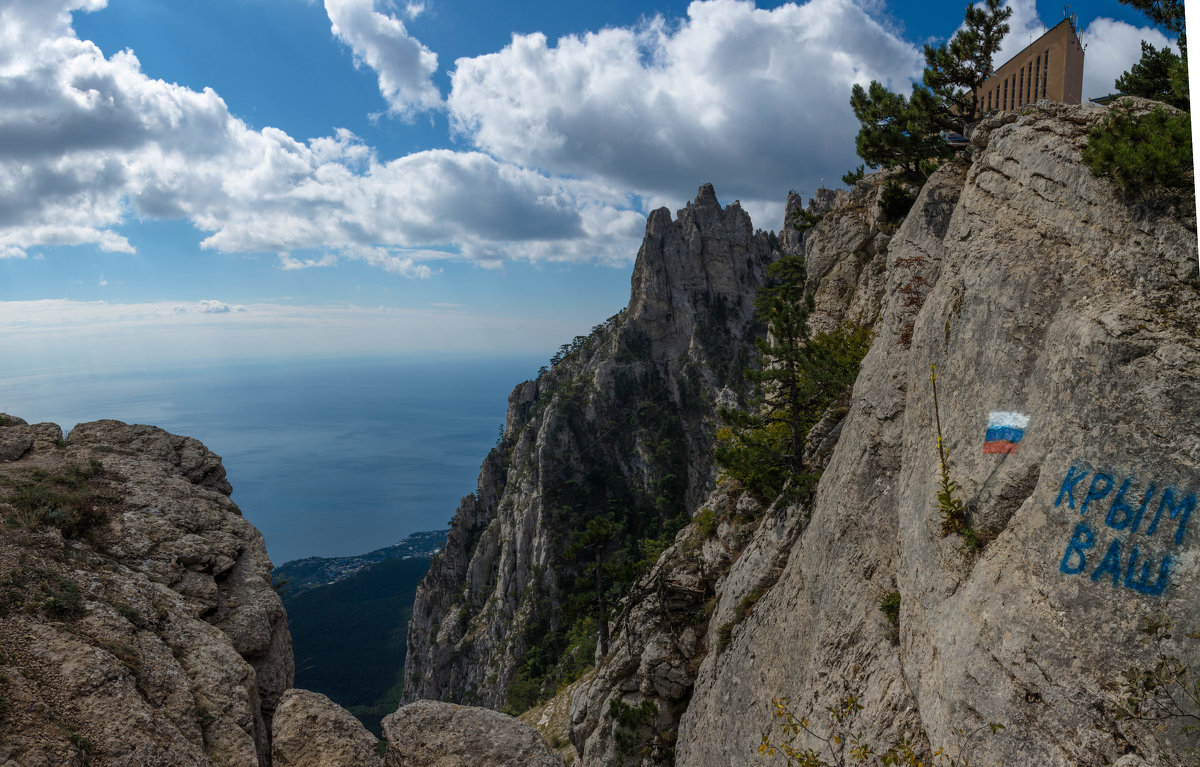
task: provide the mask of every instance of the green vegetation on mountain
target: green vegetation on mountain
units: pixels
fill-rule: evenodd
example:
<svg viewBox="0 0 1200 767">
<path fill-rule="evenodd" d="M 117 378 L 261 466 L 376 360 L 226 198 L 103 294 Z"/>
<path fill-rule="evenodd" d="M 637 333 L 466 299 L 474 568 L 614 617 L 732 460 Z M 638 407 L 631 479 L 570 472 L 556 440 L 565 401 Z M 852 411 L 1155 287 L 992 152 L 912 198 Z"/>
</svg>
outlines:
<svg viewBox="0 0 1200 767">
<path fill-rule="evenodd" d="M 766 336 L 757 340 L 762 365 L 746 374 L 758 387 L 758 394 L 748 410 L 722 409 L 721 414 L 729 426 L 718 431 L 715 457 L 719 466 L 767 504 L 777 497 L 789 480 L 798 499 L 809 496 L 820 474 L 805 469 L 804 454 L 808 433 L 834 403 L 848 392 L 856 377 L 860 361 L 869 347 L 870 333 L 868 328 L 847 326 L 833 332 L 811 334 L 807 319 L 813 309 L 812 298 L 804 293 L 805 269 L 803 256 L 784 256 L 769 267 L 770 284 L 761 289 L 756 299 L 756 309 L 769 328 Z"/>
<path fill-rule="evenodd" d="M 600 327 L 590 339 L 580 339 L 554 360 L 558 418 L 552 428 L 569 439 L 585 440 L 588 460 L 583 474 L 573 452 L 550 457 L 542 480 L 557 553 L 552 580 L 562 588 L 563 598 L 557 605 L 545 590 L 546 577 L 534 584 L 536 620 L 529 624 L 525 639 L 529 647 L 509 690 L 504 710 L 517 714 L 544 700 L 592 666 L 596 648 L 606 655 L 613 606 L 687 522 L 684 500 L 687 466 L 686 443 L 678 407 L 667 399 L 668 383 L 656 367 L 640 367 L 640 374 L 618 372 L 610 396 L 570 374 L 571 366 L 600 345 Z M 638 334 L 619 334 L 619 352 L 636 362 L 645 355 L 646 345 Z M 628 457 L 640 454 L 653 481 L 647 487 L 629 476 Z M 603 413 L 608 440 L 603 446 L 587 439 L 595 413 Z"/>
<path fill-rule="evenodd" d="M 291 595 L 285 591 L 283 595 L 296 663 L 295 686 L 324 694 L 359 718 L 371 731 L 380 735 L 380 720 L 397 708 L 401 694 L 408 625 L 417 585 L 430 566 L 429 558 L 380 561 L 338 582 Z"/>
<path fill-rule="evenodd" d="M 1118 102 L 1103 121 L 1091 130 L 1082 157 L 1093 175 L 1109 179 L 1126 198 L 1134 200 L 1155 199 L 1194 189 L 1189 89 L 1185 22 L 1183 3 L 1176 0 L 1121 0 L 1145 13 L 1153 22 L 1178 36 L 1179 56 L 1166 48 L 1159 50 L 1143 40 L 1141 59 L 1115 82 L 1115 87 L 1126 95 L 1139 96 L 1163 102 L 1185 111 L 1171 112 L 1164 108 L 1136 111 L 1127 103 Z"/>
</svg>

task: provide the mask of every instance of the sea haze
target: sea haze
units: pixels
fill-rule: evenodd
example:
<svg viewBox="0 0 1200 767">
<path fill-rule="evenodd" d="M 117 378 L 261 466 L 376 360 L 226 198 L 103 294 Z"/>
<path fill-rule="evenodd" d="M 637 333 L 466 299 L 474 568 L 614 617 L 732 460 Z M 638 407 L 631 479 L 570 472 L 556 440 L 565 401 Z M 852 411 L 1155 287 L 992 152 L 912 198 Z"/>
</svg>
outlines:
<svg viewBox="0 0 1200 767">
<path fill-rule="evenodd" d="M 543 359 L 500 359 L 421 361 L 371 360 L 236 364 L 100 375 L 45 376 L 0 379 L 0 409 L 32 422 L 51 421 L 68 430 L 79 422 L 109 418 L 158 426 L 175 433 L 195 437 L 223 458 L 235 499 L 246 517 L 264 533 L 271 558 L 277 563 L 308 556 L 344 556 L 364 553 L 396 542 L 411 532 L 446 528 L 461 496 L 474 492 L 480 463 L 496 441 L 504 421 L 508 394 L 516 383 L 534 376 Z"/>
</svg>

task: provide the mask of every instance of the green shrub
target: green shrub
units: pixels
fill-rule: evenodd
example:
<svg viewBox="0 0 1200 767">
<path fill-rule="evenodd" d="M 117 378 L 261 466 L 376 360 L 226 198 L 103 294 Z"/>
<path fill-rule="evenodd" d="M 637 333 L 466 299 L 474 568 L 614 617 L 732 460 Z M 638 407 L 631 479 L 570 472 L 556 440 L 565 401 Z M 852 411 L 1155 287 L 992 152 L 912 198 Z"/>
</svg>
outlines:
<svg viewBox="0 0 1200 767">
<path fill-rule="evenodd" d="M 865 165 L 860 165 L 852 171 L 848 172 L 842 176 L 842 181 L 848 186 L 853 187 L 865 177 Z"/>
<path fill-rule="evenodd" d="M 1190 119 L 1188 113 L 1172 113 L 1161 107 L 1144 114 L 1134 114 L 1129 105 L 1118 103 L 1103 121 L 1091 129 L 1087 146 L 1081 155 L 1093 176 L 1110 179 L 1123 196 L 1132 198 L 1145 197 L 1162 190 L 1187 190 L 1193 187 L 1192 147 Z"/>
<path fill-rule="evenodd" d="M 697 529 L 703 538 L 710 539 L 714 537 L 717 531 L 718 525 L 718 517 L 712 509 L 705 508 L 696 516 L 695 521 Z"/>
<path fill-rule="evenodd" d="M 884 616 L 887 623 L 885 635 L 891 642 L 896 643 L 899 639 L 899 622 L 901 599 L 899 591 L 892 591 L 886 593 L 879 598 L 878 603 L 879 610 Z"/>
<path fill-rule="evenodd" d="M 903 737 L 880 751 L 855 731 L 856 718 L 864 708 L 855 694 L 849 694 L 838 703 L 825 709 L 828 723 L 817 722 L 817 713 L 799 717 L 790 710 L 790 698 L 776 698 L 772 700 L 773 716 L 780 731 L 778 736 L 772 737 L 771 728 L 764 730 L 757 750 L 759 755 L 770 758 L 781 757 L 788 767 L 845 767 L 849 765 L 890 765 L 894 767 L 920 767 L 934 765 L 945 767 L 972 767 L 969 757 L 979 736 L 993 735 L 1006 727 L 997 723 L 986 723 L 970 731 L 954 727 L 954 741 L 931 754 L 921 754 L 917 745 Z M 802 739 L 819 744 L 816 748 L 804 747 Z"/>
<path fill-rule="evenodd" d="M 973 554 L 981 551 L 984 546 L 984 540 L 976 530 L 970 526 L 962 530 L 963 545 L 962 550 L 966 553 Z"/>
<path fill-rule="evenodd" d="M 727 647 L 731 639 L 732 631 L 737 621 L 731 620 L 722 624 L 718 629 L 718 633 L 716 651 L 719 656 Z"/>
<path fill-rule="evenodd" d="M 938 507 L 941 518 L 941 530 L 943 537 L 955 532 L 962 532 L 967 529 L 967 511 L 963 501 L 954 495 L 958 485 L 951 479 L 948 467 L 949 451 L 944 445 L 943 437 L 940 425 L 940 412 L 937 393 L 937 381 L 935 365 L 931 364 L 931 379 L 937 439 L 936 444 L 939 456 L 940 469 L 937 499 Z"/>
<path fill-rule="evenodd" d="M 806 232 L 816 226 L 823 218 L 823 214 L 818 214 L 802 208 L 798 208 L 793 215 L 793 226 L 794 230 L 800 233 Z"/>
<path fill-rule="evenodd" d="M 42 608 L 46 615 L 52 619 L 65 620 L 82 616 L 85 612 L 81 593 L 78 585 L 66 576 L 55 576 L 54 585 L 48 588 L 48 596 L 42 604 Z"/>
<path fill-rule="evenodd" d="M 718 628 L 717 654 L 723 652 L 731 640 L 732 630 L 747 618 L 754 606 L 768 590 L 765 586 L 758 586 L 742 598 L 734 609 L 733 617 Z"/>
<path fill-rule="evenodd" d="M 114 605 L 115 611 L 136 628 L 140 629 L 145 627 L 147 624 L 146 618 L 135 608 L 129 605 L 122 603 L 118 603 Z"/>
<path fill-rule="evenodd" d="M 121 501 L 119 497 L 105 491 L 103 484 L 104 467 L 99 460 L 91 459 L 87 467 L 72 466 L 54 474 L 37 468 L 29 473 L 27 479 L 0 478 L 0 485 L 9 491 L 1 498 L 14 509 L 5 520 L 9 525 L 33 529 L 46 524 L 58 528 L 67 539 L 87 538 L 106 521 L 108 511 Z"/>
<path fill-rule="evenodd" d="M 910 193 L 899 183 L 893 179 L 888 181 L 883 187 L 878 202 L 881 213 L 885 220 L 893 222 L 902 220 L 908 213 L 915 201 L 916 197 Z"/>
<path fill-rule="evenodd" d="M 644 698 L 638 706 L 631 706 L 618 699 L 614 699 L 610 702 L 609 713 L 615 724 L 614 733 L 618 754 L 622 762 L 635 754 L 649 739 L 638 735 L 638 731 L 650 725 L 658 712 L 657 704 L 650 700 Z"/>
</svg>

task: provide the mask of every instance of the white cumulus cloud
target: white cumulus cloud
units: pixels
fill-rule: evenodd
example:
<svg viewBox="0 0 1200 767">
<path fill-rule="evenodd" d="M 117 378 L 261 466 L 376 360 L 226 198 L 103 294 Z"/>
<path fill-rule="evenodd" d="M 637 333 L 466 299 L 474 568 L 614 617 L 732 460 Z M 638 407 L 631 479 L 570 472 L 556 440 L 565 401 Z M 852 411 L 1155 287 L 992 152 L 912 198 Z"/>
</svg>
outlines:
<svg viewBox="0 0 1200 767">
<path fill-rule="evenodd" d="M 133 246 L 117 229 L 131 219 L 188 219 L 205 234 L 202 245 L 225 252 L 279 252 L 283 268 L 332 265 L 337 257 L 360 258 L 394 273 L 421 278 L 433 272 L 418 262 L 435 258 L 571 258 L 606 261 L 631 259 L 641 232 L 630 196 L 593 182 L 553 177 L 476 152 L 430 151 L 384 161 L 348 131 L 302 142 L 275 128 L 252 129 L 232 114 L 213 90 L 196 91 L 147 76 L 133 52 L 123 51 L 106 58 L 95 44 L 78 38 L 70 26 L 72 9 L 101 9 L 103 0 L 3 0 L 0 9 L 0 107 L 0 257 L 20 257 L 39 246 L 87 244 L 111 251 L 133 252 Z M 291 255 L 303 249 L 325 251 L 315 259 Z M 584 242 L 594 234 L 611 234 L 612 238 Z"/>
<path fill-rule="evenodd" d="M 356 62 L 366 65 L 377 73 L 380 89 L 392 112 L 409 119 L 417 112 L 438 107 L 442 104 L 441 94 L 431 79 L 438 69 L 438 56 L 409 34 L 403 22 L 392 14 L 378 10 L 378 0 L 325 0 L 325 8 L 331 22 L 333 34 L 352 48 Z M 404 10 L 411 19 L 424 12 L 424 3 L 409 2 Z"/>
<path fill-rule="evenodd" d="M 723 198 L 779 202 L 790 188 L 813 190 L 823 176 L 830 185 L 858 162 L 853 147 L 858 125 L 848 105 L 851 85 L 877 79 L 904 90 L 923 64 L 918 51 L 850 0 L 817 0 L 765 10 L 743 0 L 699 0 L 689 5 L 687 18 L 676 24 L 657 16 L 634 28 L 615 28 L 559 39 L 552 46 L 543 34 L 514 35 L 510 44 L 498 53 L 457 60 L 447 104 L 456 129 L 483 150 L 500 159 L 552 173 L 591 177 L 638 192 L 655 202 L 688 200 L 702 182 L 712 181 Z"/>
</svg>

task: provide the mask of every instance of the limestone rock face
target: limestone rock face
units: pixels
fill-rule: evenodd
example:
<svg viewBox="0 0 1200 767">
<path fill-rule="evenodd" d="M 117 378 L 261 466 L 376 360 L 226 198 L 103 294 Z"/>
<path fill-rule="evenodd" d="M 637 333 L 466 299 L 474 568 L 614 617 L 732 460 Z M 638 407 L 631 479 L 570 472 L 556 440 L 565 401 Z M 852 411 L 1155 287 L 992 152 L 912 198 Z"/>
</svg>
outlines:
<svg viewBox="0 0 1200 767">
<path fill-rule="evenodd" d="M 608 508 L 638 508 L 643 519 L 684 515 L 706 497 L 714 475 L 711 453 L 718 395 L 740 385 L 755 330 L 751 303 L 773 254 L 766 233 L 752 231 L 749 217 L 736 203 L 722 208 L 709 185 L 673 220 L 665 208 L 651 214 L 634 270 L 629 307 L 563 349 L 551 368 L 512 391 L 503 441 L 484 462 L 476 494 L 464 498 L 453 520 L 446 549 L 436 557 L 418 592 L 409 631 L 404 700 L 441 699 L 500 708 L 508 702 L 510 687 L 532 645 L 561 629 L 565 587 L 570 589 L 583 568 L 563 555 L 594 498 L 607 497 Z"/>
<path fill-rule="evenodd" d="M 0 444 L 29 444 L 17 457 L 0 464 L 0 634 L 0 695 L 6 705 L 0 715 L 0 762 L 27 765 L 91 764 L 256 765 L 269 764 L 269 725 L 278 701 L 293 680 L 290 642 L 281 601 L 271 588 L 271 566 L 260 535 L 228 497 L 230 490 L 220 459 L 195 440 L 173 435 L 156 428 L 103 421 L 79 425 L 65 441 L 54 424 L 30 425 L 9 416 L 0 420 Z"/>
<path fill-rule="evenodd" d="M 383 763 L 377 752 L 377 739 L 353 716 L 321 694 L 293 688 L 285 693 L 275 713 L 272 728 L 272 750 L 274 767 L 380 767 Z"/>
<path fill-rule="evenodd" d="M 812 502 L 761 507 L 733 482 L 689 482 L 685 505 L 694 518 L 618 605 L 609 654 L 549 709 L 569 708 L 568 733 L 584 767 L 619 764 L 711 766 L 750 763 L 772 718 L 771 698 L 788 697 L 793 712 L 826 726 L 825 710 L 853 696 L 861 707 L 848 729 L 880 748 L 903 739 L 925 755 L 940 749 L 978 764 L 1162 765 L 1160 753 L 1183 747 L 1178 727 L 1155 728 L 1113 715 L 1124 670 L 1152 667 L 1161 651 L 1196 669 L 1200 565 L 1192 515 L 1200 489 L 1200 272 L 1191 202 L 1176 210 L 1127 203 L 1081 165 L 1080 152 L 1104 108 L 1046 104 L 987 119 L 970 135 L 970 149 L 927 181 L 906 217 L 888 221 L 879 205 L 880 175 L 809 206 L 822 220 L 804 235 L 783 229 L 780 250 L 805 256 L 814 332 L 829 331 L 848 321 L 873 325 L 873 341 L 851 395 L 828 411 L 811 433 L 804 461 L 823 474 Z M 479 494 L 464 501 L 454 565 L 431 577 L 409 636 L 424 658 L 408 691 L 500 704 L 508 666 L 477 648 L 519 648 L 531 624 L 520 572 L 544 573 L 555 523 L 545 509 L 564 476 L 548 470 L 555 456 L 584 454 L 538 403 L 563 393 L 567 379 L 602 385 L 618 377 L 611 364 L 569 360 L 513 392 L 506 437 L 512 452 L 485 462 Z M 730 228 L 703 191 L 675 222 L 657 211 L 648 223 L 625 324 L 639 317 L 652 342 L 643 367 L 686 381 L 705 317 L 747 304 L 744 298 L 679 307 L 685 296 L 715 285 L 747 290 L 754 280 L 730 274 L 704 253 L 741 253 L 743 224 Z M 939 463 L 929 365 L 937 365 L 941 428 L 970 535 L 944 531 L 937 502 Z M 1026 426 L 1014 451 L 984 450 L 990 421 L 1015 419 Z M 720 402 L 743 402 L 746 393 L 732 377 L 705 375 Z M 1163 615 L 1175 623 L 1170 637 L 1152 644 L 1140 628 Z M 899 597 L 899 623 L 891 626 L 879 603 Z M 526 569 L 507 564 L 513 550 L 534 553 Z M 636 325 L 621 325 L 598 335 L 600 347 Z M 583 409 L 615 420 L 591 399 Z M 825 748 L 802 734 L 796 745 Z M 706 454 L 689 446 L 695 466 Z M 789 221 L 801 200 L 788 201 Z"/>
<path fill-rule="evenodd" d="M 873 343 L 854 389 L 850 409 L 811 508 L 787 512 L 807 517 L 777 580 L 733 631 L 726 651 L 705 655 L 679 732 L 678 765 L 731 764 L 751 759 L 770 720 L 770 698 L 788 696 L 798 714 L 816 714 L 852 693 L 863 707 L 854 728 L 877 745 L 905 737 L 924 749 L 956 748 L 959 735 L 997 721 L 1007 729 L 974 739 L 972 763 L 1093 765 L 1157 763 L 1159 751 L 1179 747 L 1178 727 L 1159 730 L 1114 718 L 1111 706 L 1125 668 L 1151 667 L 1160 649 L 1195 665 L 1200 656 L 1182 635 L 1200 628 L 1198 534 L 1190 519 L 1200 481 L 1200 343 L 1195 220 L 1191 216 L 1132 209 L 1079 162 L 1087 129 L 1105 110 L 1042 103 L 1023 114 L 990 118 L 975 131 L 970 163 L 938 171 L 881 253 L 887 279 Z M 943 536 L 936 498 L 939 467 L 929 365 L 937 364 L 941 427 L 949 452 L 949 467 L 982 548 L 974 552 L 959 534 Z M 1014 453 L 983 451 L 990 413 L 1027 416 L 1028 425 Z M 1141 623 L 1162 614 L 1175 621 L 1174 637 L 1158 648 L 1142 641 Z M 892 643 L 877 603 L 891 591 L 900 594 L 898 642 Z M 840 262 L 833 256 L 809 269 L 818 300 Z"/>
<path fill-rule="evenodd" d="M 424 700 L 405 705 L 382 721 L 384 736 L 388 743 L 384 764 L 388 767 L 564 767 L 564 762 L 533 728 L 517 719 L 492 710 Z"/>
<path fill-rule="evenodd" d="M 806 515 L 779 503 L 766 509 L 727 477 L 694 509 L 695 519 L 708 518 L 706 525 L 686 527 L 653 567 L 630 591 L 617 611 L 623 616 L 610 659 L 570 696 L 571 738 L 586 765 L 622 764 L 639 753 L 642 765 L 673 765 L 679 745 L 679 717 L 694 696 L 693 686 L 706 658 L 723 655 L 763 595 L 775 584 L 806 521 Z M 798 194 L 789 194 L 781 251 L 807 257 L 809 290 L 815 293 L 811 327 L 830 331 L 847 321 L 871 325 L 879 318 L 887 272 L 871 248 L 877 242 L 883 253 L 897 225 L 881 220 L 875 207 L 877 189 L 866 184 L 847 192 L 823 191 L 805 211 L 822 217 L 819 225 L 801 234 L 790 226 L 802 202 Z M 848 401 L 838 401 L 811 430 L 804 460 L 812 472 L 825 468 L 840 437 Z M 612 714 L 622 707 L 649 707 L 654 713 L 632 729 Z"/>
</svg>

